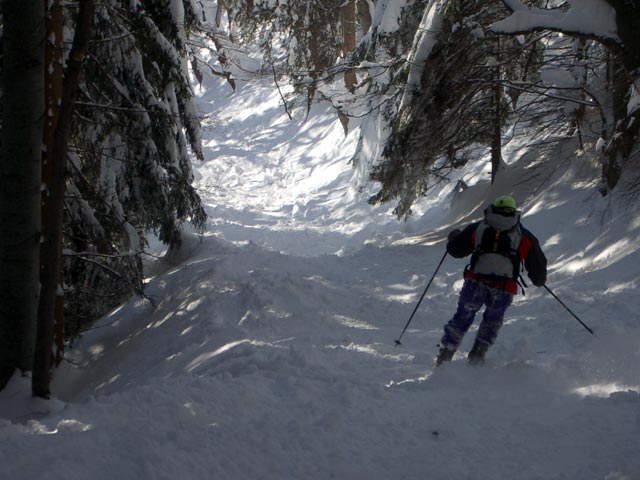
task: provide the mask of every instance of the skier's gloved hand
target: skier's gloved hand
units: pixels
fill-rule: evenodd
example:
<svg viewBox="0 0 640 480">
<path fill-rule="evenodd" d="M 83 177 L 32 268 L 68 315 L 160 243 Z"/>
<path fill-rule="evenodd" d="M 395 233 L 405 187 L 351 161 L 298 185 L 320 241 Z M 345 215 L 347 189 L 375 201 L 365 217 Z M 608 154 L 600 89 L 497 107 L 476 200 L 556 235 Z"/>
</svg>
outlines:
<svg viewBox="0 0 640 480">
<path fill-rule="evenodd" d="M 546 277 L 541 277 L 543 278 L 536 278 L 534 281 L 532 278 L 532 283 L 537 287 L 541 287 L 545 286 L 546 282 Z"/>
<path fill-rule="evenodd" d="M 447 240 L 450 241 L 461 233 L 461 230 L 459 229 L 453 229 L 448 235 Z"/>
</svg>

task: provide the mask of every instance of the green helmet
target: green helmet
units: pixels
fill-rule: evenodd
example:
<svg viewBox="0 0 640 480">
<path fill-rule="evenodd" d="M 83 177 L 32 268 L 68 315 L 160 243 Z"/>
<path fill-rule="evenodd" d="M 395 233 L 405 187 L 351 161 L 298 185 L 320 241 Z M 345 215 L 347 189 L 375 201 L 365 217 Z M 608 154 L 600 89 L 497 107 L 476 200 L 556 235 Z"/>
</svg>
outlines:
<svg viewBox="0 0 640 480">
<path fill-rule="evenodd" d="M 502 196 L 500 196 L 495 199 L 493 203 L 493 206 L 499 208 L 507 208 L 515 210 L 516 208 L 516 203 L 513 197 L 506 195 Z"/>
</svg>

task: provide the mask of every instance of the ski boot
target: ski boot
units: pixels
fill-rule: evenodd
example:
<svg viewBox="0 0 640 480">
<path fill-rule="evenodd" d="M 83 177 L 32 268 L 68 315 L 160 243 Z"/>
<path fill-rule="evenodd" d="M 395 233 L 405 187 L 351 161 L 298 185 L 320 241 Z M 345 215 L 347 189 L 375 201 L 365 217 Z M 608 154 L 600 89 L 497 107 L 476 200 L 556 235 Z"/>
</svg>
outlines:
<svg viewBox="0 0 640 480">
<path fill-rule="evenodd" d="M 482 365 L 484 362 L 484 358 L 489 346 L 489 344 L 481 340 L 476 339 L 472 348 L 468 355 L 468 361 L 470 365 Z"/>
<path fill-rule="evenodd" d="M 449 346 L 445 345 L 440 345 L 440 349 L 437 357 L 435 365 L 440 366 L 444 362 L 450 362 L 455 354 L 455 350 Z"/>
</svg>

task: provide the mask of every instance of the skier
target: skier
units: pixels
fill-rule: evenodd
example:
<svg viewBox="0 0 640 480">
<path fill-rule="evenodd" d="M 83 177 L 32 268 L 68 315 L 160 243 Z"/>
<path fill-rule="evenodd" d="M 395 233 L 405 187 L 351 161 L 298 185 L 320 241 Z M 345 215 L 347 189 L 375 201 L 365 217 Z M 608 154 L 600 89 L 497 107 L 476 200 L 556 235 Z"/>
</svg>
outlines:
<svg viewBox="0 0 640 480">
<path fill-rule="evenodd" d="M 484 305 L 485 309 L 474 344 L 468 355 L 468 361 L 472 364 L 481 364 L 489 347 L 493 344 L 503 323 L 503 316 L 518 290 L 521 265 L 523 263 L 533 284 L 537 286 L 545 286 L 547 271 L 547 261 L 535 236 L 520 224 L 520 212 L 516 208 L 516 201 L 511 196 L 500 196 L 484 210 L 484 221 L 472 223 L 462 230 L 454 230 L 448 235 L 447 252 L 455 258 L 462 258 L 472 254 L 470 264 L 465 268 L 464 275 L 465 280 L 460 294 L 456 313 L 444 327 L 444 334 L 439 345 L 440 349 L 435 364 L 440 365 L 445 361 L 450 361 L 461 343 L 464 336 L 472 324 L 479 309 Z"/>
</svg>

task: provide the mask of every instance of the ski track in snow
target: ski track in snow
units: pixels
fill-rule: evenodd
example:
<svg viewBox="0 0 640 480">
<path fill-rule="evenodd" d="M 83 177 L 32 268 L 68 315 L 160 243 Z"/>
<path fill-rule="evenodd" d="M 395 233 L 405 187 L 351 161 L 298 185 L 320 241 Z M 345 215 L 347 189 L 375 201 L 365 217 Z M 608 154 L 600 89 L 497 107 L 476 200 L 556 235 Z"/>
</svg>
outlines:
<svg viewBox="0 0 640 480">
<path fill-rule="evenodd" d="M 442 255 L 447 231 L 479 215 L 487 200 L 518 183 L 529 171 L 517 163 L 494 188 L 480 181 L 454 201 L 446 190 L 419 205 L 414 219 L 398 223 L 385 207 L 371 208 L 353 183 L 354 170 L 347 164 L 355 143 L 355 131 L 345 138 L 339 123 L 326 106 L 315 106 L 306 123 L 300 114 L 289 122 L 272 85 L 246 83 L 232 96 L 225 85 L 212 78 L 207 91 L 200 91 L 200 108 L 218 121 L 205 126 L 205 162 L 196 166 L 196 183 L 208 206 L 209 228 L 202 239 L 187 233 L 181 251 L 151 266 L 148 293 L 157 306 L 135 298 L 107 316 L 70 351 L 71 361 L 57 372 L 53 389 L 64 404 L 34 405 L 25 395 L 27 380 L 16 378 L 0 399 L 0 461 L 2 478 L 23 479 L 363 479 L 563 479 L 640 480 L 640 351 L 637 295 L 638 223 L 626 217 L 609 219 L 605 227 L 592 217 L 599 207 L 590 185 L 569 184 L 559 171 L 547 190 L 518 192 L 527 202 L 524 223 L 538 235 L 550 260 L 549 284 L 598 334 L 592 337 L 543 291 L 533 287 L 509 309 L 506 323 L 483 368 L 468 367 L 463 359 L 475 332 L 471 330 L 455 360 L 434 372 L 433 363 L 442 328 L 455 309 L 464 261 L 447 258 L 399 347 L 393 345 Z"/>
</svg>

